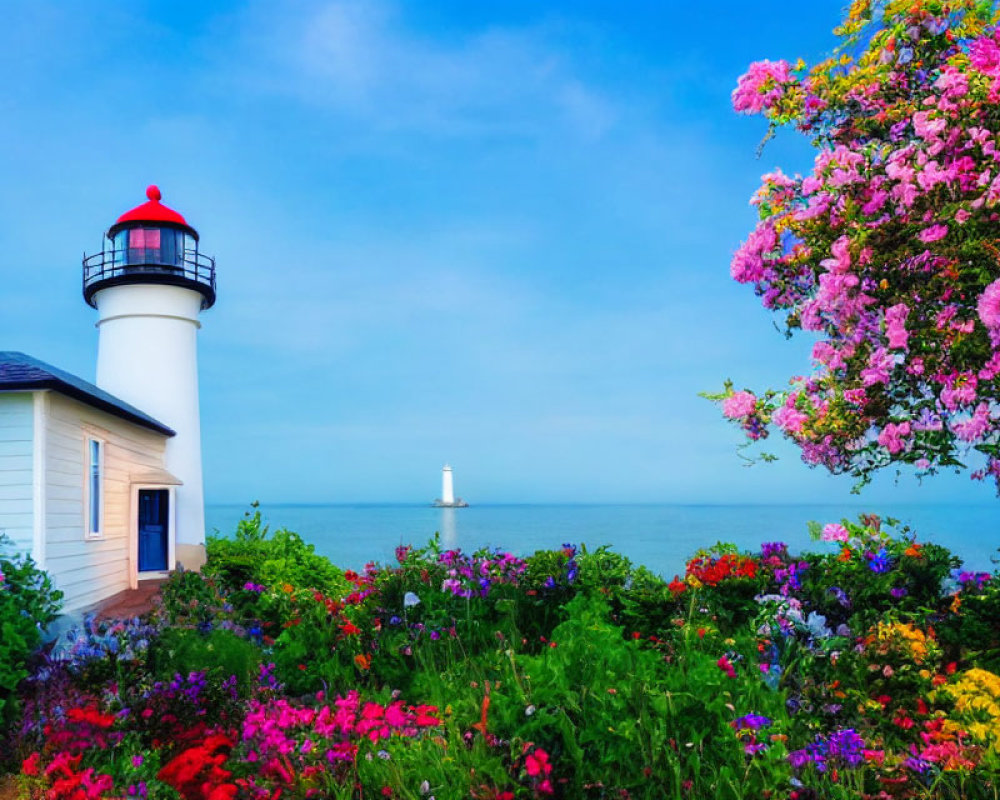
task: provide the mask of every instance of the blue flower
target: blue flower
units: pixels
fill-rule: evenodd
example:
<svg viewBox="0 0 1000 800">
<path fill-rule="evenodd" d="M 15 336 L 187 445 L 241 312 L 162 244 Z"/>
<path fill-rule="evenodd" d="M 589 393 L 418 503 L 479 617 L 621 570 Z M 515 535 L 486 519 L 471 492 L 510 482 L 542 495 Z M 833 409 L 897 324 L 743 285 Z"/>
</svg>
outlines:
<svg viewBox="0 0 1000 800">
<path fill-rule="evenodd" d="M 889 555 L 884 547 L 876 553 L 869 555 L 869 567 L 874 573 L 879 574 L 888 572 L 891 566 Z"/>
</svg>

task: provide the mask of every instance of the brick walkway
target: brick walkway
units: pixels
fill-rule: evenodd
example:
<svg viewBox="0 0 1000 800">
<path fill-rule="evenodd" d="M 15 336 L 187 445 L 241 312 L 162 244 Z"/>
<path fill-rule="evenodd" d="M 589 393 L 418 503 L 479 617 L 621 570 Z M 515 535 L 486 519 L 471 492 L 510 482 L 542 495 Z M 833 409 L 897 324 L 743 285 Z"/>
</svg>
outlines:
<svg viewBox="0 0 1000 800">
<path fill-rule="evenodd" d="M 152 610 L 154 598 L 158 595 L 165 579 L 141 581 L 136 590 L 128 589 L 102 601 L 95 610 L 97 619 L 126 619 L 145 614 Z"/>
</svg>

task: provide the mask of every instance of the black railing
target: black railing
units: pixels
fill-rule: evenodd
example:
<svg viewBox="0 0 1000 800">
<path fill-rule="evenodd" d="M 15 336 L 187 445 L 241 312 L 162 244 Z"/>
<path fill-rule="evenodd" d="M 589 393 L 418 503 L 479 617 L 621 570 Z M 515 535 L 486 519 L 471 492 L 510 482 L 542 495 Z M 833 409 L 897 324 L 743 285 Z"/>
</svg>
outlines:
<svg viewBox="0 0 1000 800">
<path fill-rule="evenodd" d="M 215 259 L 196 252 L 188 251 L 165 258 L 162 249 L 129 248 L 121 250 L 106 250 L 83 258 L 83 294 L 87 303 L 96 308 L 93 296 L 99 289 L 131 282 L 175 285 L 198 289 L 203 295 L 203 309 L 214 305 L 216 294 Z"/>
</svg>

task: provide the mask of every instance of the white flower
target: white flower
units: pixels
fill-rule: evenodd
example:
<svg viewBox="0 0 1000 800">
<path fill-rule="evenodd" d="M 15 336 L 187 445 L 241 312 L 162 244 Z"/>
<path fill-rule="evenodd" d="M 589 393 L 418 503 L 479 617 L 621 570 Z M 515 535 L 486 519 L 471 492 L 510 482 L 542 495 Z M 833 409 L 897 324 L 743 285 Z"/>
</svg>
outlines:
<svg viewBox="0 0 1000 800">
<path fill-rule="evenodd" d="M 415 593 L 411 592 L 407 592 L 404 596 L 404 602 L 403 600 L 404 607 L 412 607 L 417 605 L 421 602 L 419 597 Z"/>
</svg>

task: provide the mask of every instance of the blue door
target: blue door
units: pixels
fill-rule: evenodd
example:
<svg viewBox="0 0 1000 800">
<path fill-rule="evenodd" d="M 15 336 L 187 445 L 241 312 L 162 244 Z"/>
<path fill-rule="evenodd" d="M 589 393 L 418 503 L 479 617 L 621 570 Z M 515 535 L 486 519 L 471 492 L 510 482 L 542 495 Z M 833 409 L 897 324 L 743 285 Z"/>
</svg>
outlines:
<svg viewBox="0 0 1000 800">
<path fill-rule="evenodd" d="M 138 572 L 162 571 L 168 568 L 169 490 L 165 489 L 146 490 L 141 488 L 138 492 Z"/>
</svg>

